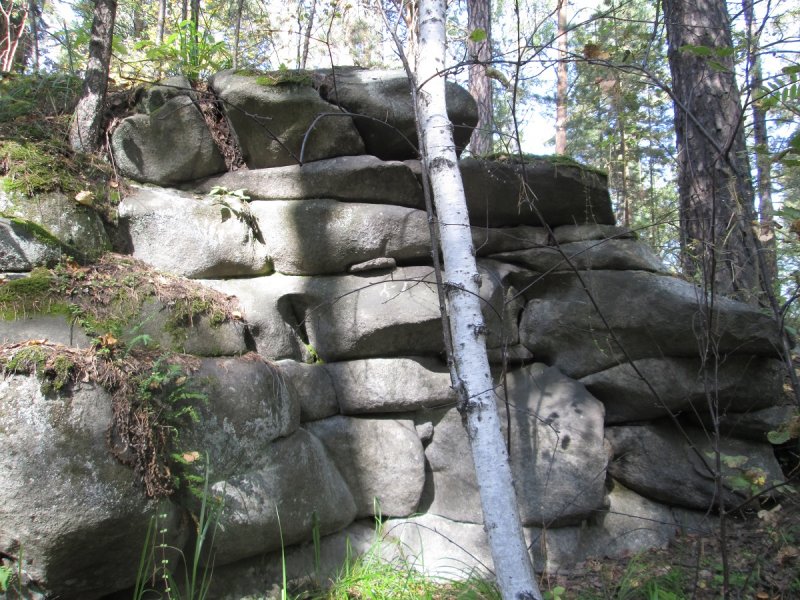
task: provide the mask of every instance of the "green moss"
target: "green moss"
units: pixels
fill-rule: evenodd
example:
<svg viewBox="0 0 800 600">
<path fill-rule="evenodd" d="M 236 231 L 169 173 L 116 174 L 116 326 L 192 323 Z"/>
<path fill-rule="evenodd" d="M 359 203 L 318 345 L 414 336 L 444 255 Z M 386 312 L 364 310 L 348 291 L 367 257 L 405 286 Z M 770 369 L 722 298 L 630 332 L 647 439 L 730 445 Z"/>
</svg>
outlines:
<svg viewBox="0 0 800 600">
<path fill-rule="evenodd" d="M 566 155 L 548 155 L 522 154 L 521 156 L 516 154 L 497 153 L 487 157 L 486 160 L 513 162 L 518 164 L 523 162 L 528 163 L 532 163 L 538 161 L 543 161 L 558 167 L 569 167 L 576 168 L 606 177 L 608 172 L 582 163 Z"/>
<path fill-rule="evenodd" d="M 267 72 L 242 72 L 241 74 L 247 75 L 255 78 L 255 82 L 259 85 L 267 87 L 272 87 L 282 85 L 288 85 L 311 86 L 314 82 L 310 71 L 302 70 L 298 70 L 280 69 L 282 70 Z"/>
<path fill-rule="evenodd" d="M 27 231 L 36 239 L 44 244 L 51 245 L 61 248 L 65 245 L 49 231 L 40 225 L 32 221 L 12 216 L 7 216 L 13 225 L 15 225 Z M 6 217 L 6 215 L 0 213 L 0 216 Z"/>
<path fill-rule="evenodd" d="M 33 313 L 64 314 L 68 312 L 68 303 L 54 297 L 53 292 L 56 281 L 50 270 L 41 267 L 33 270 L 28 277 L 12 280 L 0 285 L 0 318 L 7 320 L 12 320 L 24 315 Z"/>
</svg>

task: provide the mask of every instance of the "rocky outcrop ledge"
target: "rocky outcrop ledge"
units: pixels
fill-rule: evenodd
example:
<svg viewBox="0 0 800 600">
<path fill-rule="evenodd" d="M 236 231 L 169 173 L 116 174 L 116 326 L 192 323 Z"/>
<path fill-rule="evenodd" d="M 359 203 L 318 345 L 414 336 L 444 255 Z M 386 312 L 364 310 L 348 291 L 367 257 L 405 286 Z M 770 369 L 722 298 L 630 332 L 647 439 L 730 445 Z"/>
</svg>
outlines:
<svg viewBox="0 0 800 600">
<path fill-rule="evenodd" d="M 207 399 L 196 422 L 180 432 L 183 449 L 208 454 L 211 490 L 223 501 L 215 541 L 213 598 L 251 598 L 281 579 L 281 534 L 290 577 L 313 576 L 312 529 L 320 531 L 323 563 L 332 568 L 344 556 L 345 539 L 362 552 L 373 540 L 374 516 L 384 519 L 382 535 L 399 541 L 398 550 L 432 575 L 455 576 L 491 569 L 467 441 L 446 371 L 427 226 L 413 145 L 385 131 L 408 131 L 410 104 L 398 75 L 346 70 L 334 88 L 330 72 L 275 84 L 250 74 L 222 73 L 211 80 L 251 168 L 226 174 L 190 89 L 174 82 L 146 94 L 142 113 L 123 122 L 112 139 L 117 164 L 132 178 L 157 185 L 135 187 L 118 208 L 130 254 L 157 268 L 237 297 L 244 320 L 238 327 L 204 328 L 202 344 L 177 348 L 198 355 L 192 378 Z M 637 235 L 615 226 L 604 175 L 558 159 L 466 160 L 461 162 L 481 274 L 489 350 L 497 375 L 498 410 L 510 425 L 511 458 L 520 510 L 537 568 L 564 568 L 589 556 L 620 555 L 664 544 L 680 529 L 705 529 L 716 498 L 707 458 L 712 446 L 703 422 L 710 394 L 726 416 L 748 421 L 780 404 L 783 377 L 778 326 L 754 307 L 721 299 L 713 305 L 719 345 L 718 374 L 710 390 L 696 342 L 702 309 L 698 288 L 671 275 Z M 161 512 L 171 545 L 191 544 L 192 524 L 179 504 L 147 500 L 133 472 L 110 457 L 106 437 L 113 402 L 104 390 L 88 381 L 66 391 L 44 393 L 34 376 L 8 374 L 0 383 L 0 465 L 5 484 L 0 491 L 0 551 L 22 559 L 28 589 L 70 598 L 94 599 L 131 586 L 151 514 Z M 727 503 L 783 478 L 765 436 L 765 429 L 722 440 L 723 454 L 748 457 L 745 463 L 725 468 Z M 43 338 L 78 347 L 90 343 L 59 317 L 20 315 L 1 329 L 3 343 Z M 0 221 L 3 271 L 24 271 L 46 260 L 19 242 L 26 233 Z M 462 89 L 451 88 L 454 124 L 468 129 L 475 121 Z M 319 115 L 344 111 L 349 115 L 324 118 L 308 137 L 308 127 Z M 295 163 L 305 138 L 309 141 L 302 166 Z"/>
</svg>

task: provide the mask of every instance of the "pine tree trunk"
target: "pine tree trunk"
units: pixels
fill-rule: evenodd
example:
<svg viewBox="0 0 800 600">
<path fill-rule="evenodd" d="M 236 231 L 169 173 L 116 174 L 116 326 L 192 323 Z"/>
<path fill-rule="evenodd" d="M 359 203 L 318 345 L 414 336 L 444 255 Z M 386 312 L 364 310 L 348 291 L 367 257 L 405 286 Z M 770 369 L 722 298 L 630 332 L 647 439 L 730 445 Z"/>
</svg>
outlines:
<svg viewBox="0 0 800 600">
<path fill-rule="evenodd" d="M 669 50 L 669 58 L 674 96 L 675 124 L 678 154 L 678 177 L 680 208 L 682 261 L 685 272 L 699 278 L 708 290 L 737 297 L 748 302 L 757 302 L 761 286 L 753 226 L 753 191 L 742 124 L 742 113 L 732 57 L 728 52 L 732 48 L 729 16 L 724 0 L 697 3 L 693 0 L 663 0 Z M 713 54 L 709 57 L 691 47 L 709 48 Z"/>
<path fill-rule="evenodd" d="M 486 73 L 491 61 L 491 35 L 490 0 L 468 0 L 467 4 L 468 16 L 468 30 L 470 34 L 477 30 L 482 30 L 485 34 L 485 38 L 479 41 L 468 40 L 468 51 L 470 59 L 475 62 L 469 66 L 469 76 L 468 87 L 470 93 L 476 101 L 478 108 L 478 123 L 471 137 L 470 148 L 473 155 L 480 156 L 486 156 L 492 152 L 493 125 L 493 99 L 491 81 Z"/>
<path fill-rule="evenodd" d="M 567 56 L 568 43 L 567 32 L 567 19 L 566 0 L 559 0 L 557 8 L 557 27 L 558 53 L 556 99 L 556 120 L 555 153 L 561 155 L 566 154 L 566 144 L 567 101 L 568 83 Z"/>
<path fill-rule="evenodd" d="M 445 71 L 445 0 L 421 0 L 419 11 L 419 36 L 416 65 L 416 81 L 424 82 L 417 94 L 417 115 L 423 135 L 423 157 L 429 173 L 439 227 L 445 274 L 444 286 L 452 340 L 455 380 L 452 384 L 459 394 L 459 409 L 465 421 L 477 477 L 486 529 L 493 558 L 498 585 L 505 600 L 541 600 L 522 532 L 507 453 L 501 432 L 485 344 L 486 334 L 478 293 L 480 277 L 475 260 L 463 188 L 452 136 L 452 126 L 447 117 L 445 101 Z"/>
<path fill-rule="evenodd" d="M 101 143 L 101 136 L 105 99 L 107 89 L 112 48 L 113 33 L 117 6 L 116 0 L 96 0 L 94 10 L 88 59 L 82 96 L 77 105 L 69 134 L 70 144 L 74 151 L 87 153 L 99 150 Z"/>
<path fill-rule="evenodd" d="M 774 282 L 777 276 L 777 251 L 774 227 L 774 210 L 772 200 L 771 162 L 769 152 L 769 139 L 766 118 L 766 110 L 756 101 L 752 103 L 753 123 L 753 134 L 756 152 L 757 189 L 759 204 L 759 227 L 766 268 L 765 279 L 769 282 Z M 756 31 L 753 0 L 743 0 L 743 10 L 746 23 L 749 46 L 750 84 L 751 94 L 757 94 L 763 85 L 762 71 L 760 55 L 760 44 Z"/>
</svg>

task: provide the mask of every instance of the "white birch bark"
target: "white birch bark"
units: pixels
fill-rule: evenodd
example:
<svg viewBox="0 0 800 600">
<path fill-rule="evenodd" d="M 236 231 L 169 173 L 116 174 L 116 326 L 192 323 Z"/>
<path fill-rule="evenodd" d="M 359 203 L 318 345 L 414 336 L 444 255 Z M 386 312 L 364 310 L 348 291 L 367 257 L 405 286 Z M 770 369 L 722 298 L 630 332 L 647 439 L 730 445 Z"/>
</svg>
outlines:
<svg viewBox="0 0 800 600">
<path fill-rule="evenodd" d="M 486 330 L 479 300 L 480 277 L 475 260 L 463 187 L 452 137 L 452 127 L 447 117 L 445 99 L 445 0 L 421 0 L 419 7 L 419 32 L 415 74 L 419 87 L 417 95 L 417 114 L 423 134 L 423 158 L 430 176 L 440 233 L 440 240 L 446 277 L 444 282 L 453 347 L 454 372 L 458 380 L 452 382 L 460 397 L 460 408 L 470 440 L 480 493 L 485 526 L 492 554 L 498 586 L 505 600 L 540 600 L 521 526 L 506 449 L 501 431 L 485 343 Z"/>
</svg>

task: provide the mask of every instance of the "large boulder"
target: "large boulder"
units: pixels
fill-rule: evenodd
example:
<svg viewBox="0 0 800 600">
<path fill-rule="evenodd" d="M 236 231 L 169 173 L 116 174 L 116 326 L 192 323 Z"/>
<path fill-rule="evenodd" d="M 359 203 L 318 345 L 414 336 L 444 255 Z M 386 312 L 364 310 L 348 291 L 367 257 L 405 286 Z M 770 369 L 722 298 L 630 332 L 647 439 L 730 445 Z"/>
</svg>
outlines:
<svg viewBox="0 0 800 600">
<path fill-rule="evenodd" d="M 65 252 L 80 260 L 93 260 L 111 248 L 110 240 L 100 216 L 93 209 L 79 204 L 73 199 L 60 192 L 41 194 L 33 198 L 16 193 L 8 193 L 0 189 L 0 213 L 11 220 L 11 232 L 26 239 L 33 238 L 49 248 L 43 257 L 44 262 L 51 262 L 58 246 L 59 254 Z M 4 269 L 0 261 L 0 270 Z"/>
<path fill-rule="evenodd" d="M 327 362 L 386 356 L 439 354 L 443 349 L 440 311 L 431 267 L 408 267 L 397 269 L 387 274 L 364 276 L 338 276 L 314 278 L 306 282 L 304 291 L 295 301 L 295 314 L 305 315 L 302 321 L 309 342 L 320 358 Z"/>
<path fill-rule="evenodd" d="M 202 114 L 193 99 L 185 94 L 168 100 L 159 108 L 148 114 L 137 114 L 123 120 L 111 136 L 111 147 L 116 166 L 121 173 L 137 181 L 153 183 L 160 185 L 172 185 L 205 177 L 224 171 L 226 167 L 225 162 L 213 139 Z"/>
<path fill-rule="evenodd" d="M 214 564 L 221 565 L 276 550 L 299 542 L 311 540 L 315 528 L 320 536 L 332 533 L 349 525 L 356 517 L 356 504 L 348 487 L 318 439 L 303 429 L 299 429 L 292 436 L 275 440 L 265 452 L 250 458 L 258 463 L 251 469 L 237 469 L 237 474 L 213 485 L 210 492 L 221 500 L 222 508 L 218 518 L 218 529 L 215 536 L 213 550 Z"/>
<path fill-rule="evenodd" d="M 340 106 L 354 115 L 353 120 L 363 139 L 366 152 L 385 160 L 417 159 L 419 155 L 413 104 L 407 74 L 401 70 L 370 70 L 355 68 L 339 68 L 325 76 L 317 75 L 317 83 L 321 96 L 334 105 Z M 466 90 L 449 81 L 446 85 L 446 98 L 448 117 L 453 125 L 453 136 L 458 152 L 467 146 L 478 119 L 477 106 L 474 100 Z"/>
<path fill-rule="evenodd" d="M 281 591 L 287 588 L 291 590 L 322 589 L 339 575 L 343 565 L 352 564 L 353 560 L 377 547 L 378 536 L 374 519 L 357 521 L 339 531 L 320 537 L 318 545 L 308 541 L 275 551 L 214 568 L 206 600 L 233 600 L 281 598 Z"/>
<path fill-rule="evenodd" d="M 459 163 L 471 222 L 475 226 L 497 227 L 519 225 L 541 225 L 545 223 L 552 227 L 569 224 L 602 224 L 613 225 L 615 221 L 608 193 L 607 177 L 603 174 L 574 163 L 559 164 L 558 159 L 530 158 L 523 162 L 474 159 L 463 160 Z"/>
<path fill-rule="evenodd" d="M 62 246 L 55 238 L 42 235 L 39 229 L 24 220 L 0 217 L 0 271 L 7 272 L 18 272 L 31 271 L 35 266 L 51 265 L 58 261 L 62 254 Z"/>
<path fill-rule="evenodd" d="M 623 425 L 606 428 L 606 436 L 613 450 L 613 458 L 608 467 L 609 473 L 626 487 L 647 498 L 670 505 L 675 505 L 697 510 L 715 510 L 718 500 L 715 478 L 715 457 L 714 444 L 708 432 L 690 427 L 679 430 L 672 422 L 661 422 L 642 425 Z M 722 499 L 727 507 L 736 506 L 766 487 L 781 483 L 783 476 L 770 444 L 725 438 L 719 440 L 724 495 Z"/>
<path fill-rule="evenodd" d="M 406 412 L 455 403 L 456 395 L 452 389 L 449 372 L 437 359 L 428 357 L 396 357 L 338 362 L 325 364 L 321 367 L 330 377 L 342 413 L 349 415 L 375 413 Z"/>
<path fill-rule="evenodd" d="M 335 200 L 317 199 L 288 201 L 253 201 L 250 206 L 262 229 L 266 249 L 276 271 L 286 274 L 297 275 L 333 274 L 346 272 L 349 266 L 377 258 L 390 257 L 399 262 L 420 262 L 430 257 L 431 249 L 427 216 L 424 211 L 389 205 L 370 205 L 340 202 Z"/>
<path fill-rule="evenodd" d="M 700 358 L 646 358 L 615 366 L 582 378 L 581 383 L 606 406 L 606 423 L 615 424 L 663 417 L 670 413 L 708 414 L 708 385 L 713 386 L 719 412 L 724 415 L 728 411 L 742 413 L 773 405 L 781 397 L 785 373 L 785 364 L 779 359 L 734 355 L 716 364 L 708 364 L 704 367 Z"/>
<path fill-rule="evenodd" d="M 302 310 L 302 293 L 309 282 L 309 278 L 275 274 L 265 277 L 203 280 L 204 284 L 223 293 L 236 297 L 244 317 L 248 325 L 248 331 L 256 350 L 261 356 L 270 360 L 290 359 L 303 361 L 312 358 L 307 348 L 307 339 L 303 339 L 305 328 Z"/>
<path fill-rule="evenodd" d="M 339 156 L 364 154 L 364 146 L 362 140 L 351 119 L 340 114 L 316 119 L 324 114 L 338 112 L 337 108 L 321 99 L 312 86 L 310 78 L 293 80 L 291 75 L 280 73 L 260 74 L 226 70 L 213 75 L 210 80 L 210 86 L 222 101 L 225 112 L 237 135 L 247 166 L 252 169 L 299 164 Z"/>
<path fill-rule="evenodd" d="M 361 155 L 357 156 L 344 156 L 297 165 L 261 169 L 239 170 L 206 179 L 191 188 L 206 193 L 219 186 L 232 190 L 244 189 L 253 200 L 293 200 L 327 198 L 350 202 L 388 204 L 424 209 L 424 201 L 422 188 L 413 170 L 403 163 L 395 161 L 382 161 L 373 156 Z"/>
<path fill-rule="evenodd" d="M 285 359 L 273 363 L 295 390 L 300 406 L 300 418 L 303 423 L 329 417 L 339 413 L 339 404 L 337 400 L 337 391 L 330 373 L 326 365 L 301 363 L 297 361 Z"/>
<path fill-rule="evenodd" d="M 662 262 L 646 244 L 634 240 L 618 239 L 596 241 L 592 240 L 563 243 L 559 247 L 547 246 L 500 253 L 492 255 L 493 259 L 509 262 L 539 272 L 550 272 L 578 270 L 641 270 L 659 272 L 667 272 Z"/>
<path fill-rule="evenodd" d="M 320 439 L 348 485 L 356 502 L 358 517 L 375 516 L 407 516 L 417 511 L 425 479 L 424 465 L 425 461 L 422 445 L 411 420 L 369 419 L 338 416 L 306 424 L 307 429 Z"/>
<path fill-rule="evenodd" d="M 272 267 L 254 217 L 250 213 L 248 203 L 231 196 L 198 198 L 175 190 L 155 188 L 137 188 L 131 195 L 124 199 L 119 208 L 120 222 L 130 240 L 133 256 L 159 269 L 190 278 L 206 278 L 256 275 L 269 273 Z"/>
<path fill-rule="evenodd" d="M 501 423 L 506 424 L 505 411 L 510 410 L 511 432 L 511 465 L 523 524 L 548 527 L 580 522 L 603 506 L 606 459 L 603 438 L 603 406 L 578 383 L 562 375 L 557 369 L 536 364 L 507 374 L 506 394 L 499 388 L 497 399 Z M 480 523 L 482 516 L 470 447 L 460 416 L 455 409 L 419 414 L 418 419 L 433 422 L 433 437 L 425 452 L 430 470 L 422 503 L 422 510 L 458 521 Z"/>
<path fill-rule="evenodd" d="M 520 340 L 538 359 L 558 367 L 567 375 L 578 378 L 622 364 L 629 358 L 634 360 L 666 356 L 689 357 L 698 356 L 698 338 L 707 319 L 703 316 L 702 293 L 695 285 L 677 278 L 641 271 L 585 271 L 578 273 L 559 273 L 540 278 L 535 284 L 527 287 L 525 294 L 528 299 L 520 325 Z M 716 298 L 713 307 L 715 349 L 723 358 L 727 355 L 749 355 L 777 357 L 782 344 L 777 324 L 756 307 L 724 298 Z"/>
<path fill-rule="evenodd" d="M 0 320 L 0 344 L 7 344 L 24 342 L 28 340 L 45 340 L 51 343 L 78 348 L 87 348 L 91 347 L 91 341 L 81 328 L 65 315 L 57 314 L 46 314 L 20 315 L 15 320 Z"/>
<path fill-rule="evenodd" d="M 112 417 L 112 398 L 98 386 L 81 383 L 69 393 L 44 395 L 35 376 L 10 375 L 0 380 L 0 469 L 4 475 L 0 489 L 0 550 L 5 556 L 22 557 L 23 578 L 50 597 L 75 598 L 96 598 L 133 585 L 136 577 L 136 569 L 151 519 L 157 511 L 164 514 L 165 543 L 179 546 L 185 534 L 179 512 L 175 507 L 148 500 L 133 471 L 113 458 L 107 444 L 107 433 Z"/>
<path fill-rule="evenodd" d="M 293 387 L 278 368 L 271 365 L 254 353 L 239 358 L 203 358 L 192 372 L 188 389 L 205 399 L 194 403 L 197 421 L 182 428 L 179 439 L 181 451 L 198 452 L 208 457 L 211 483 L 222 481 L 261 466 L 261 457 L 272 452 L 272 442 L 278 438 L 289 436 L 298 429 L 300 422 L 300 405 Z"/>
</svg>

